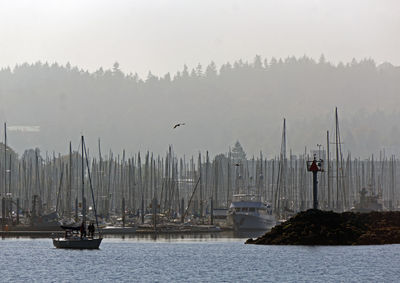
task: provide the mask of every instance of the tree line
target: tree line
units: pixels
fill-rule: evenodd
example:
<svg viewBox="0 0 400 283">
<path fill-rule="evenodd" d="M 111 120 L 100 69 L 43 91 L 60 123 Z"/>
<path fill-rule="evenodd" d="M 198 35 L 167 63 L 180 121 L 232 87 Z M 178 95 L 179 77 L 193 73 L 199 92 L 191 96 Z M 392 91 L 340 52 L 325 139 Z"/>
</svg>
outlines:
<svg viewBox="0 0 400 283">
<path fill-rule="evenodd" d="M 145 79 L 136 74 L 123 72 L 117 62 L 111 68 L 88 71 L 75 66 L 38 62 L 31 64 L 26 63 L 0 69 L 0 119 L 12 125 L 40 125 L 40 133 L 10 133 L 10 144 L 21 153 L 25 148 L 38 146 L 44 150 L 66 152 L 65 144 L 82 132 L 95 143 L 100 136 L 105 147 L 133 152 L 142 149 L 162 153 L 169 144 L 173 144 L 178 152 L 191 154 L 199 150 L 209 150 L 213 153 L 227 152 L 229 146 L 239 139 L 249 152 L 255 154 L 261 149 L 271 155 L 279 153 L 281 119 L 286 116 L 288 123 L 288 147 L 297 152 L 304 152 L 304 146 L 312 147 L 324 141 L 326 130 L 333 128 L 333 110 L 336 105 L 341 113 L 341 128 L 346 150 L 352 151 L 355 156 L 367 156 L 384 148 L 392 153 L 399 153 L 400 131 L 398 127 L 400 99 L 400 68 L 387 63 L 378 64 L 371 59 L 354 60 L 350 62 L 333 64 L 322 55 L 318 60 L 305 56 L 280 59 L 257 56 L 251 62 L 240 60 L 218 66 L 212 62 L 205 66 L 200 64 L 190 68 L 186 65 L 174 74 L 156 75 L 150 72 Z M 172 123 L 186 121 L 186 126 L 176 131 L 171 130 Z"/>
</svg>

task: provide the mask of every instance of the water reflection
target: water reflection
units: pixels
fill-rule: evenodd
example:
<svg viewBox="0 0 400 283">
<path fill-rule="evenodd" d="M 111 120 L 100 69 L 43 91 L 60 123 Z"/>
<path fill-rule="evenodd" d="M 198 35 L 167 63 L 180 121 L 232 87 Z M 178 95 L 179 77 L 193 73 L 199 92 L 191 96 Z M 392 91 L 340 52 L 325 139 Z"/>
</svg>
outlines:
<svg viewBox="0 0 400 283">
<path fill-rule="evenodd" d="M 265 234 L 267 232 L 265 231 L 237 231 L 233 232 L 233 237 L 238 238 L 246 238 L 244 239 L 252 238 L 256 238 L 261 236 Z"/>
<path fill-rule="evenodd" d="M 197 242 L 206 241 L 243 241 L 249 238 L 255 238 L 265 234 L 265 231 L 243 231 L 239 232 L 233 231 L 223 231 L 225 232 L 207 233 L 201 233 L 167 234 L 142 234 L 120 235 L 105 235 L 104 238 L 112 241 L 116 240 L 131 241 L 142 241 L 165 242 L 184 242 L 199 241 Z"/>
<path fill-rule="evenodd" d="M 102 235 L 108 241 L 140 241 L 163 242 L 174 242 L 207 241 L 244 241 L 250 238 L 255 238 L 265 234 L 266 231 L 224 231 L 222 232 L 198 233 L 165 233 L 157 234 L 151 233 L 145 234 L 139 233 L 135 234 L 115 235 Z M 52 238 L 48 235 L 44 234 L 34 234 L 30 235 L 2 235 L 2 240 L 9 239 L 29 239 Z"/>
</svg>

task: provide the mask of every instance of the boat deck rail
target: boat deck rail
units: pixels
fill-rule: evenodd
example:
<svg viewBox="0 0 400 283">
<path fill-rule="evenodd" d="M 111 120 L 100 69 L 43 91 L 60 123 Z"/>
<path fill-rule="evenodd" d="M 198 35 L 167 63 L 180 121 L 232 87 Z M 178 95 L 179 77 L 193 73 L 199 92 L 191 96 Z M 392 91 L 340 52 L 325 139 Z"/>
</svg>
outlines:
<svg viewBox="0 0 400 283">
<path fill-rule="evenodd" d="M 243 201 L 250 202 L 261 202 L 261 197 L 260 195 L 250 194 L 234 194 L 233 197 L 232 201 L 235 202 Z"/>
</svg>

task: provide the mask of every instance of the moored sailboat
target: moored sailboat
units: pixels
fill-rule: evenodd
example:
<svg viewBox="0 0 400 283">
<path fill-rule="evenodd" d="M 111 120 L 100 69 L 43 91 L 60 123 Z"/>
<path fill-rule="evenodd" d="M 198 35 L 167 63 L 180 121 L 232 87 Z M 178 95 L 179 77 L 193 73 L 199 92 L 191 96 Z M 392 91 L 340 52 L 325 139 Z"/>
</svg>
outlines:
<svg viewBox="0 0 400 283">
<path fill-rule="evenodd" d="M 270 205 L 262 202 L 260 197 L 256 195 L 246 194 L 238 194 L 233 196 L 233 200 L 230 207 L 228 214 L 228 223 L 232 226 L 235 231 L 262 230 L 267 230 L 275 225 L 276 221 L 275 217 L 272 212 L 272 209 Z"/>
<path fill-rule="evenodd" d="M 92 198 L 94 211 L 96 220 L 97 230 L 99 231 L 97 214 L 95 201 L 93 191 L 90 172 L 89 168 L 89 164 L 84 141 L 84 137 L 82 135 L 81 139 L 82 147 L 82 222 L 81 226 L 76 227 L 70 226 L 61 226 L 65 231 L 64 237 L 53 238 L 53 244 L 56 248 L 71 249 L 98 249 L 102 241 L 102 237 L 99 232 L 97 237 L 96 237 L 94 233 L 94 224 L 92 229 L 93 229 L 88 237 L 86 234 L 86 204 L 84 192 L 85 185 L 84 182 L 85 178 L 84 169 L 84 159 L 86 159 L 86 163 L 88 171 L 88 175 Z"/>
</svg>

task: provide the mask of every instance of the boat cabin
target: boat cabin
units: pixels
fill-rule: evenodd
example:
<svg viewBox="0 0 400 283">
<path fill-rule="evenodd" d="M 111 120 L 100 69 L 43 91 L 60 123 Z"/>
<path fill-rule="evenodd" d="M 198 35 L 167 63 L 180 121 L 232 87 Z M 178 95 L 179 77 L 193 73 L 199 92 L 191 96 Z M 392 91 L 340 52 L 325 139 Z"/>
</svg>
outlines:
<svg viewBox="0 0 400 283">
<path fill-rule="evenodd" d="M 269 204 L 261 202 L 261 197 L 256 195 L 243 194 L 233 195 L 233 200 L 230 206 L 229 211 L 230 213 L 250 215 L 250 214 L 259 215 L 272 215 L 272 208 Z"/>
</svg>

